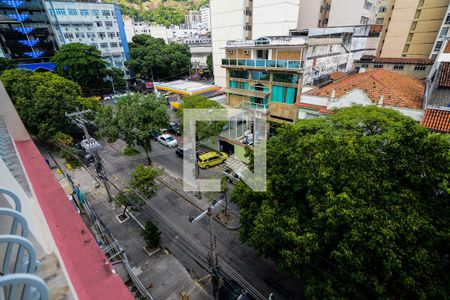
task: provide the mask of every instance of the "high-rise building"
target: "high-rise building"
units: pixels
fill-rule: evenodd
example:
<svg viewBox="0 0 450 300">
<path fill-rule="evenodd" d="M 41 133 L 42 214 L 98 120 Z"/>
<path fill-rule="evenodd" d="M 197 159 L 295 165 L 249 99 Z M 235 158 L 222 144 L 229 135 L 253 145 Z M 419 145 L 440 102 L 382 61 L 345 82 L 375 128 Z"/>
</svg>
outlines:
<svg viewBox="0 0 450 300">
<path fill-rule="evenodd" d="M 430 57 L 434 52 L 438 51 L 442 43 L 435 42 L 441 29 L 441 25 L 448 9 L 449 0 L 381 0 L 378 5 L 378 9 L 376 17 L 376 22 L 383 25 L 382 37 L 378 49 L 377 54 L 382 57 L 397 57 L 426 58 Z"/>
<path fill-rule="evenodd" d="M 300 0 L 288 0 L 274 3 L 272 0 L 231 0 L 227 1 L 219 0 L 210 0 L 213 58 L 215 83 L 221 86 L 226 86 L 226 74 L 225 70 L 221 68 L 221 59 L 226 57 L 225 50 L 226 42 L 230 40 L 243 40 L 257 39 L 264 36 L 289 35 L 289 30 L 297 27 L 298 19 L 298 12 Z"/>
<path fill-rule="evenodd" d="M 303 0 L 300 2 L 298 22 L 298 29 L 305 29 L 318 27 L 364 25 L 373 23 L 378 0 Z"/>
<path fill-rule="evenodd" d="M 119 6 L 112 4 L 92 2 L 74 2 L 52 1 L 45 1 L 45 6 L 50 17 L 51 24 L 56 35 L 58 45 L 62 45 L 76 42 L 94 46 L 101 51 L 102 55 L 108 62 L 112 66 L 126 70 L 124 63 L 128 58 L 129 52 L 124 26 L 121 13 Z"/>
<path fill-rule="evenodd" d="M 0 8 L 2 12 L 0 19 L 0 45 L 2 56 L 10 58 L 17 63 L 29 63 L 47 61 L 53 54 L 57 46 L 54 40 L 54 35 L 51 28 L 42 0 L 6 0 L 0 2 Z"/>
<path fill-rule="evenodd" d="M 434 44 L 432 48 L 432 52 L 431 53 L 430 58 L 435 59 L 438 55 L 443 45 L 447 39 L 447 36 L 449 36 L 450 20 L 450 5 L 449 3 L 445 16 L 442 21 L 440 29 L 439 29 L 437 37 Z"/>
</svg>

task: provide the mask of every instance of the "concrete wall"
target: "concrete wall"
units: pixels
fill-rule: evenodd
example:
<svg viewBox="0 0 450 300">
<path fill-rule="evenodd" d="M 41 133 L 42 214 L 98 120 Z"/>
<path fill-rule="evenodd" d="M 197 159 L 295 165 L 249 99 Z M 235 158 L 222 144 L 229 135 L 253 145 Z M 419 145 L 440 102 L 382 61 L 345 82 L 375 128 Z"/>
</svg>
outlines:
<svg viewBox="0 0 450 300">
<path fill-rule="evenodd" d="M 346 26 L 357 25 L 361 24 L 361 17 L 363 16 L 373 20 L 374 16 L 375 7 L 377 0 L 368 1 L 374 4 L 370 10 L 365 9 L 364 6 L 365 1 L 359 0 L 331 0 L 331 8 L 329 16 L 328 26 Z"/>
<path fill-rule="evenodd" d="M 220 0 L 211 0 L 210 2 L 212 38 L 212 47 L 214 70 L 214 74 L 215 84 L 223 87 L 226 86 L 226 70 L 221 67 L 221 62 L 222 58 L 225 58 L 225 49 L 226 41 L 233 40 L 244 39 L 244 13 L 243 15 L 245 1 L 241 0 L 230 0 L 226 1 Z"/>
<path fill-rule="evenodd" d="M 320 19 L 320 9 L 322 2 L 321 0 L 301 0 L 300 3 L 299 8 L 298 23 L 297 28 L 301 30 L 310 28 L 317 27 Z"/>
<path fill-rule="evenodd" d="M 415 70 L 416 65 L 414 64 L 398 64 L 376 63 L 378 65 L 383 65 L 383 69 L 386 69 L 404 75 L 417 79 L 425 78 L 430 72 L 432 67 L 432 65 L 423 65 L 425 66 L 425 70 Z M 362 72 L 369 71 L 374 69 L 374 65 L 375 63 L 367 63 L 355 62 L 354 67 L 360 68 L 360 72 Z M 397 65 L 403 65 L 403 70 L 393 69 Z M 367 67 L 363 67 L 364 63 L 365 64 L 369 65 Z"/>
<path fill-rule="evenodd" d="M 289 35 L 289 30 L 297 28 L 299 14 L 298 16 L 300 0 L 287 0 L 283 1 L 263 0 L 253 0 L 253 14 L 252 35 L 252 39 L 257 39 L 264 36 Z"/>
</svg>

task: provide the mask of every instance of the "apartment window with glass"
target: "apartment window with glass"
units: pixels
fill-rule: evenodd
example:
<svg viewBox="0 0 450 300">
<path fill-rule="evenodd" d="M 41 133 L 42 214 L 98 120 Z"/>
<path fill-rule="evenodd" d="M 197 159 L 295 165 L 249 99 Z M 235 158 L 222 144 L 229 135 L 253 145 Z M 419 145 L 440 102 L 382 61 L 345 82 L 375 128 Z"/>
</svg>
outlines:
<svg viewBox="0 0 450 300">
<path fill-rule="evenodd" d="M 364 24 L 364 25 L 368 24 L 369 20 L 369 18 L 364 16 L 361 16 L 360 23 L 360 24 Z"/>
<path fill-rule="evenodd" d="M 381 13 L 386 12 L 387 8 L 385 6 L 381 6 L 381 8 L 380 6 L 378 12 Z"/>
<path fill-rule="evenodd" d="M 115 33 L 113 32 L 109 32 L 107 33 L 109 38 L 114 38 L 115 37 Z"/>
<path fill-rule="evenodd" d="M 103 32 L 98 32 L 98 37 L 101 38 L 105 38 L 106 36 L 107 35 Z"/>
<path fill-rule="evenodd" d="M 251 78 L 254 80 L 259 80 L 268 81 L 270 77 L 270 74 L 267 72 L 260 72 L 255 71 L 251 72 Z"/>
<path fill-rule="evenodd" d="M 75 33 L 76 38 L 84 38 L 85 37 L 84 33 L 80 32 L 76 32 L 78 33 Z"/>
<path fill-rule="evenodd" d="M 112 27 L 113 24 L 112 21 L 105 21 L 105 26 L 108 27 Z"/>
<path fill-rule="evenodd" d="M 259 59 L 268 59 L 269 54 L 269 50 L 256 50 L 256 58 Z"/>
<path fill-rule="evenodd" d="M 248 79 L 248 73 L 247 71 L 235 70 L 230 70 L 230 77 L 236 78 L 247 79 Z"/>
<path fill-rule="evenodd" d="M 57 8 L 56 10 L 56 14 L 59 15 L 66 15 L 66 13 L 65 9 Z"/>
<path fill-rule="evenodd" d="M 437 41 L 435 47 L 434 46 L 434 51 L 439 51 L 441 49 L 443 42 L 441 41 Z"/>
<path fill-rule="evenodd" d="M 86 34 L 88 38 L 95 38 L 95 33 L 91 32 L 87 32 Z"/>
<path fill-rule="evenodd" d="M 102 27 L 103 26 L 102 22 L 96 22 L 97 27 Z"/>
<path fill-rule="evenodd" d="M 403 70 L 404 68 L 404 66 L 402 65 L 394 65 L 393 69 L 396 70 Z"/>
<path fill-rule="evenodd" d="M 299 75 L 295 74 L 281 73 L 274 73 L 273 76 L 273 81 L 275 82 L 279 82 L 297 84 L 299 81 Z"/>
<path fill-rule="evenodd" d="M 362 63 L 364 64 L 361 64 L 361 68 L 367 68 L 370 66 L 366 63 Z"/>
<path fill-rule="evenodd" d="M 93 8 L 92 13 L 94 16 L 98 16 L 99 14 L 99 10 L 98 9 L 94 9 Z"/>
<path fill-rule="evenodd" d="M 117 48 L 118 46 L 117 42 L 111 42 L 110 45 L 111 48 Z"/>
<path fill-rule="evenodd" d="M 440 33 L 440 36 L 443 37 L 447 36 L 447 35 L 449 28 L 450 27 L 446 27 L 442 28 L 442 29 Z"/>
<path fill-rule="evenodd" d="M 90 45 L 96 48 L 97 50 L 98 48 L 98 44 L 96 43 L 91 43 Z"/>
<path fill-rule="evenodd" d="M 110 16 L 111 15 L 109 10 L 102 10 L 102 15 L 105 16 Z"/>
<path fill-rule="evenodd" d="M 232 88 L 243 89 L 248 90 L 248 82 L 242 82 L 230 80 L 230 88 Z"/>
<path fill-rule="evenodd" d="M 296 97 L 297 93 L 297 89 L 292 87 L 288 87 L 273 85 L 272 88 L 272 102 L 288 104 L 294 104 L 295 102 Z"/>
<path fill-rule="evenodd" d="M 377 18 L 376 20 L 376 24 L 381 25 L 384 23 L 384 18 Z"/>
<path fill-rule="evenodd" d="M 68 9 L 68 14 L 73 16 L 78 15 L 78 13 L 76 9 Z"/>
<path fill-rule="evenodd" d="M 372 2 L 371 4 L 370 2 L 366 0 L 364 4 L 364 8 L 367 10 L 370 10 L 372 6 Z"/>
<path fill-rule="evenodd" d="M 416 71 L 424 71 L 426 68 L 426 66 L 424 65 L 416 65 L 414 69 Z"/>
<path fill-rule="evenodd" d="M 374 68 L 383 68 L 383 64 L 374 64 Z"/>
<path fill-rule="evenodd" d="M 447 14 L 445 21 L 445 24 L 450 24 L 450 14 Z"/>
<path fill-rule="evenodd" d="M 108 43 L 100 43 L 100 47 L 104 49 L 107 48 L 108 48 Z"/>
<path fill-rule="evenodd" d="M 84 16 L 88 16 L 89 14 L 89 13 L 88 9 L 80 9 L 80 15 Z"/>
<path fill-rule="evenodd" d="M 49 9 L 48 11 L 51 16 L 54 16 L 55 14 L 54 10 L 53 9 Z M 6 10 L 4 13 L 7 14 Z"/>
<path fill-rule="evenodd" d="M 74 37 L 72 33 L 64 33 L 64 37 L 68 39 L 72 39 Z"/>
</svg>

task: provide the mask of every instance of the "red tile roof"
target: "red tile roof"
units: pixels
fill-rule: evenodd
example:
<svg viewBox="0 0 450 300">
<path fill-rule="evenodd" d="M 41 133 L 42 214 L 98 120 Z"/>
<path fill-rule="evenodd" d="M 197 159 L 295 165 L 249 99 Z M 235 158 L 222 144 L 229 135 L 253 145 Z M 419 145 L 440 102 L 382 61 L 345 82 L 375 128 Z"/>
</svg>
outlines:
<svg viewBox="0 0 450 300">
<path fill-rule="evenodd" d="M 299 104 L 297 101 L 296 105 L 300 108 L 308 109 L 312 110 L 325 114 L 330 114 L 333 112 L 329 110 L 328 110 L 326 106 L 315 105 L 311 104 L 303 103 L 300 102 Z"/>
<path fill-rule="evenodd" d="M 445 110 L 431 109 L 426 109 L 425 114 L 422 120 L 421 124 L 425 127 L 431 130 L 450 133 L 450 111 Z"/>
<path fill-rule="evenodd" d="M 364 56 L 357 62 L 366 62 L 381 63 L 402 64 L 417 64 L 430 65 L 434 64 L 432 59 L 424 58 L 413 58 L 401 57 L 397 58 L 389 57 L 380 57 L 368 56 Z"/>
<path fill-rule="evenodd" d="M 439 81 L 438 85 L 441 87 L 450 87 L 450 62 L 442 62 L 440 66 L 439 75 Z"/>
<path fill-rule="evenodd" d="M 422 82 L 389 70 L 381 69 L 377 69 L 348 76 L 336 82 L 327 85 L 319 89 L 313 90 L 306 94 L 315 96 L 330 97 L 333 90 L 335 90 L 337 99 L 341 97 L 353 90 L 358 89 L 362 90 L 374 103 L 377 103 L 382 95 L 384 98 L 384 105 L 403 108 L 418 109 L 422 108 L 424 92 L 424 85 Z"/>
<path fill-rule="evenodd" d="M 342 73 L 344 72 L 336 71 L 338 72 L 334 72 L 330 74 L 330 79 L 333 79 L 331 80 L 336 81 L 346 76 L 346 73 Z"/>
</svg>

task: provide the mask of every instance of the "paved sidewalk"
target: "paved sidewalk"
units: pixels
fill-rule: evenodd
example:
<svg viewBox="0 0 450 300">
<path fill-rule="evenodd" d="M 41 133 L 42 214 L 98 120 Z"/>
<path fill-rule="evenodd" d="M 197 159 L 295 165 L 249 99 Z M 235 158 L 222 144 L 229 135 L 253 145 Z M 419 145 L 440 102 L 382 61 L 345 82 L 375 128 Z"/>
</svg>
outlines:
<svg viewBox="0 0 450 300">
<path fill-rule="evenodd" d="M 64 161 L 54 156 L 58 163 L 72 178 L 75 184 L 80 184 L 81 190 L 85 192 L 88 200 L 102 221 L 118 241 L 122 248 L 124 248 L 129 258 L 130 263 L 135 273 L 151 293 L 155 300 L 162 299 L 181 299 L 181 293 L 186 292 L 190 299 L 212 299 L 199 284 L 194 281 L 184 266 L 172 255 L 167 251 L 163 250 L 150 257 L 144 250 L 145 242 L 140 235 L 141 229 L 138 223 L 131 218 L 121 224 L 115 217 L 122 213 L 123 209 L 114 207 L 114 203 L 109 203 L 107 195 L 103 186 L 99 186 L 98 182 L 85 168 L 80 168 L 73 170 L 67 170 Z M 64 182 L 64 175 L 57 174 L 56 168 L 52 170 L 56 178 L 62 183 Z M 52 160 L 45 151 L 43 155 L 54 165 Z"/>
</svg>

